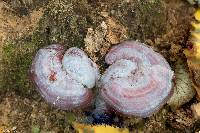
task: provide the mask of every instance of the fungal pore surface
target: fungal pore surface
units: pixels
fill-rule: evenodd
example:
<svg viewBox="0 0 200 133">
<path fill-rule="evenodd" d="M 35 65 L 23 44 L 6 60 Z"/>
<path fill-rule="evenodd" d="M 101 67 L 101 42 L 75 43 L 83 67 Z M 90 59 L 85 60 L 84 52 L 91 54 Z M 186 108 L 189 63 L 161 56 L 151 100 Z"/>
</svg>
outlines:
<svg viewBox="0 0 200 133">
<path fill-rule="evenodd" d="M 126 41 L 113 47 L 106 56 L 105 60 L 109 67 L 102 76 L 99 84 L 101 88 L 101 94 L 106 103 L 115 109 L 116 111 L 126 115 L 132 115 L 136 116 L 145 117 L 149 116 L 154 113 L 158 110 L 166 103 L 172 92 L 172 85 L 173 85 L 172 81 L 174 73 L 171 69 L 167 61 L 160 54 L 155 52 L 150 48 L 146 45 L 135 41 Z"/>
<path fill-rule="evenodd" d="M 95 63 L 90 59 L 88 57 L 83 51 L 79 49 L 74 47 L 69 49 L 65 52 L 64 47 L 58 44 L 54 44 L 43 48 L 38 51 L 34 60 L 32 64 L 31 71 L 31 76 L 35 83 L 40 93 L 45 100 L 50 103 L 60 108 L 67 110 L 82 106 L 87 106 L 91 102 L 92 96 L 92 92 L 91 88 L 95 87 L 95 84 L 99 77 L 98 69 Z"/>
</svg>

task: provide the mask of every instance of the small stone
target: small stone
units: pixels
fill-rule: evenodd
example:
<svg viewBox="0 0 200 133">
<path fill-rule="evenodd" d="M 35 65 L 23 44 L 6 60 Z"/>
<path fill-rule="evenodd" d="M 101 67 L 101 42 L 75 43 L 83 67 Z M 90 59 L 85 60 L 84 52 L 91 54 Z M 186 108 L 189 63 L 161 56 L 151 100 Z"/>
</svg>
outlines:
<svg viewBox="0 0 200 133">
<path fill-rule="evenodd" d="M 17 128 L 15 125 L 12 129 L 12 131 L 15 131 Z"/>
<path fill-rule="evenodd" d="M 190 4 L 194 5 L 198 5 L 199 6 L 200 5 L 200 1 L 198 0 L 187 0 Z"/>
<path fill-rule="evenodd" d="M 108 15 L 108 12 L 103 11 L 102 13 L 101 11 L 101 15 L 104 17 L 108 17 L 109 13 Z"/>
<path fill-rule="evenodd" d="M 193 104 L 191 107 L 193 114 L 195 119 L 200 119 L 200 103 L 196 103 L 198 104 Z"/>
</svg>

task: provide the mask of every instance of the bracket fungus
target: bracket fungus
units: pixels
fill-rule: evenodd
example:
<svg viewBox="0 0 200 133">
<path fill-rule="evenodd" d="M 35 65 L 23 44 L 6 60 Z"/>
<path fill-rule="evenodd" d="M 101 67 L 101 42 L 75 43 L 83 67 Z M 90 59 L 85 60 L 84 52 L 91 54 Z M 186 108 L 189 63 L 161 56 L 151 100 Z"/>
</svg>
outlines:
<svg viewBox="0 0 200 133">
<path fill-rule="evenodd" d="M 38 51 L 34 60 L 31 67 L 31 76 L 35 83 L 40 93 L 45 100 L 49 103 L 55 105 L 55 106 L 65 110 L 69 110 L 77 107 L 81 107 L 86 106 L 91 102 L 92 98 L 92 92 L 91 88 L 95 87 L 95 84 L 99 77 L 98 69 L 95 63 L 90 59 L 88 57 L 83 51 L 79 49 L 74 47 L 69 49 L 65 52 L 64 47 L 58 44 L 54 44 L 43 48 Z"/>
<path fill-rule="evenodd" d="M 117 111 L 125 115 L 131 115 L 143 117 L 147 117 L 151 115 L 161 108 L 167 101 L 171 94 L 173 89 L 172 88 L 173 84 L 172 81 L 174 74 L 170 67 L 168 63 L 160 54 L 155 52 L 150 48 L 146 45 L 135 41 L 126 41 L 113 47 L 106 56 L 105 60 L 109 67 L 102 76 L 99 84 L 101 88 L 101 95 L 107 104 L 109 105 Z"/>
</svg>

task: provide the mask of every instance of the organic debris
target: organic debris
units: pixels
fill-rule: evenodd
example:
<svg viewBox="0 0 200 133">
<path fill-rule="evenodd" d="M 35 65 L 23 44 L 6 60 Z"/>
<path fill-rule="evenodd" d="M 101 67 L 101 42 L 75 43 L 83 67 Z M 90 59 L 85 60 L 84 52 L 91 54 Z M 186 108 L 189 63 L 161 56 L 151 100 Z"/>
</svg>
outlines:
<svg viewBox="0 0 200 133">
<path fill-rule="evenodd" d="M 196 103 L 198 104 L 193 104 L 191 107 L 194 117 L 194 118 L 199 119 L 200 119 L 200 103 Z"/>
<path fill-rule="evenodd" d="M 103 13 L 102 12 L 102 16 L 106 17 L 106 20 L 101 22 L 101 23 L 96 29 L 90 28 L 88 28 L 87 34 L 85 38 L 84 37 L 85 45 L 85 49 L 89 54 L 92 59 L 96 62 L 98 59 L 99 55 L 96 54 L 100 54 L 101 57 L 105 55 L 112 44 L 116 44 L 126 39 L 127 37 L 127 33 L 126 28 L 119 23 L 116 19 L 109 17 Z"/>
<path fill-rule="evenodd" d="M 105 39 L 105 35 L 106 36 L 108 29 L 106 28 L 108 28 L 105 22 L 103 21 L 94 31 L 92 28 L 88 28 L 88 30 L 85 40 L 84 38 L 85 44 L 85 49 L 89 54 L 89 55 L 93 60 L 95 63 L 98 59 L 97 56 L 97 52 L 101 54 L 101 56 L 105 55 L 107 50 L 108 50 L 110 46 L 110 42 L 109 44 Z"/>
<path fill-rule="evenodd" d="M 189 109 L 182 109 L 181 107 L 181 109 L 174 111 L 176 112 L 170 113 L 168 114 L 168 118 L 167 123 L 172 127 L 176 129 L 188 129 L 192 127 L 195 122 L 193 119 L 192 115 L 192 111 Z"/>
</svg>

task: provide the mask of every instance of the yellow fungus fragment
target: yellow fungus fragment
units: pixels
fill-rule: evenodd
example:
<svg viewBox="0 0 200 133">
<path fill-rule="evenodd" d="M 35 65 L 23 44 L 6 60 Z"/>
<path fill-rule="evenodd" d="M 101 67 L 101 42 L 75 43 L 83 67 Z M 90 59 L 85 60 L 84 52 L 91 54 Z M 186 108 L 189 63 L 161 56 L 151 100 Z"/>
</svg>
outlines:
<svg viewBox="0 0 200 133">
<path fill-rule="evenodd" d="M 195 30 L 198 29 L 200 30 L 200 23 L 196 23 L 192 22 L 191 24 L 193 29 Z"/>
<path fill-rule="evenodd" d="M 196 32 L 191 32 L 191 38 L 194 38 L 198 40 L 200 39 L 200 33 Z"/>
<path fill-rule="evenodd" d="M 200 8 L 198 8 L 194 15 L 196 20 L 200 21 Z"/>
<path fill-rule="evenodd" d="M 126 128 L 120 128 L 107 125 L 89 125 L 77 123 L 74 123 L 73 126 L 78 133 L 129 133 L 129 130 Z"/>
<path fill-rule="evenodd" d="M 189 41 L 189 48 L 184 50 L 184 54 L 186 55 L 187 59 L 187 63 L 189 68 L 190 74 L 193 79 L 193 83 L 192 84 L 196 90 L 198 94 L 198 95 L 200 99 L 200 8 L 198 9 L 197 9 L 194 15 L 196 22 L 193 22 L 191 23 L 192 27 L 190 36 Z"/>
</svg>

